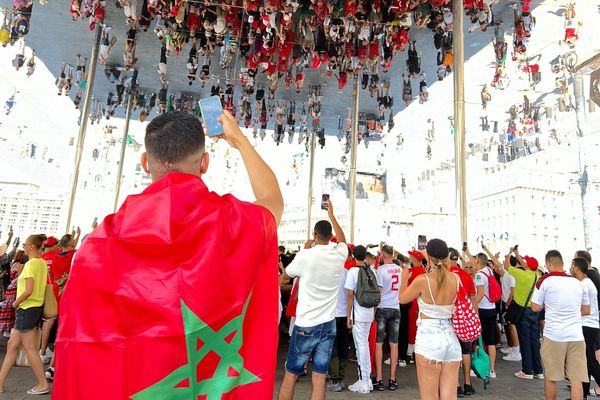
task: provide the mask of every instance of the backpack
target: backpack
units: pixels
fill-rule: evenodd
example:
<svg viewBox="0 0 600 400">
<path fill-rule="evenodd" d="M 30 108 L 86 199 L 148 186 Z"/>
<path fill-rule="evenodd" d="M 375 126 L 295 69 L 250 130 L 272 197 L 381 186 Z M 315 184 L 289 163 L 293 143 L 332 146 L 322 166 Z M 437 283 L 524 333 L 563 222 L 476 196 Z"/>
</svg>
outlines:
<svg viewBox="0 0 600 400">
<path fill-rule="evenodd" d="M 490 297 L 486 296 L 491 303 L 495 303 L 499 301 L 501 299 L 502 295 L 502 291 L 501 287 L 495 278 L 493 273 L 489 275 L 487 273 L 483 273 L 483 271 L 481 272 L 487 277 L 488 281 L 489 296 Z"/>
<path fill-rule="evenodd" d="M 381 300 L 381 295 L 375 274 L 369 266 L 361 266 L 359 270 L 356 293 L 356 299 L 358 304 L 363 307 L 368 308 L 377 307 Z"/>
<path fill-rule="evenodd" d="M 489 383 L 490 367 L 490 359 L 484 348 L 481 337 L 479 337 L 478 342 L 478 348 L 472 353 L 471 358 L 471 368 L 474 373 L 478 377 L 483 380 L 484 386 L 484 390 L 486 390 Z"/>
</svg>

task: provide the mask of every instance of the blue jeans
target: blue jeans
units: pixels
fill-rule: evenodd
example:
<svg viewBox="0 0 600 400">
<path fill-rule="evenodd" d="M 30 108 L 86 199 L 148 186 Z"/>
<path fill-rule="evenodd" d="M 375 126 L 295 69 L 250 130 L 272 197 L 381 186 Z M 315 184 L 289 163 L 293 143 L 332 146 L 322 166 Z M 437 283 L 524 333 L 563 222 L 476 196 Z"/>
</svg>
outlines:
<svg viewBox="0 0 600 400">
<path fill-rule="evenodd" d="M 336 322 L 333 320 L 322 324 L 306 328 L 295 325 L 291 336 L 285 368 L 289 372 L 295 375 L 302 375 L 304 372 L 304 367 L 309 358 L 312 357 L 312 371 L 318 373 L 327 374 L 332 355 L 333 345 L 336 335 Z"/>
<path fill-rule="evenodd" d="M 543 373 L 543 369 L 541 361 L 540 348 L 540 338 L 539 317 L 539 313 L 531 311 L 531 308 L 527 307 L 520 323 L 517 327 L 518 334 L 522 359 L 522 372 L 529 375 Z"/>
</svg>

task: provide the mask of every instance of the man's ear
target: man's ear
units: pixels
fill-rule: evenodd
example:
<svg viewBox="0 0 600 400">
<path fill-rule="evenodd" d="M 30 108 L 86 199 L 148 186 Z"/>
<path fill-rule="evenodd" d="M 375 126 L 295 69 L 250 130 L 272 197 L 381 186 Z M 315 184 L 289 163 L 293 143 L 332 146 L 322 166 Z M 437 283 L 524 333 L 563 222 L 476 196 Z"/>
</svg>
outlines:
<svg viewBox="0 0 600 400">
<path fill-rule="evenodd" d="M 207 152 L 205 152 L 202 157 L 202 160 L 200 168 L 200 174 L 204 174 L 207 172 L 209 165 L 209 153 Z"/>
<path fill-rule="evenodd" d="M 144 171 L 148 174 L 150 173 L 148 165 L 148 160 L 147 153 L 145 152 L 143 152 L 141 156 L 141 165 Z"/>
</svg>

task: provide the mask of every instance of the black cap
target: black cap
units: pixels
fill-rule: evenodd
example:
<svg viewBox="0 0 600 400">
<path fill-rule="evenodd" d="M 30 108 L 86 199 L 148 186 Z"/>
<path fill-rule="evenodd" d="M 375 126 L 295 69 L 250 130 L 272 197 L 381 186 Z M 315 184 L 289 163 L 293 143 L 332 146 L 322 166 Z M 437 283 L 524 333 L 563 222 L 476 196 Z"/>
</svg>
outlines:
<svg viewBox="0 0 600 400">
<path fill-rule="evenodd" d="M 355 247 L 353 252 L 354 258 L 358 261 L 364 261 L 366 257 L 367 253 L 367 251 L 365 247 L 361 245 L 359 245 Z"/>
<path fill-rule="evenodd" d="M 426 249 L 429 256 L 439 259 L 444 259 L 448 257 L 449 251 L 447 244 L 443 240 L 439 239 L 430 239 L 427 244 Z"/>
<path fill-rule="evenodd" d="M 449 255 L 451 260 L 456 261 L 459 259 L 459 252 L 454 248 L 451 247 L 447 250 L 449 250 Z"/>
</svg>

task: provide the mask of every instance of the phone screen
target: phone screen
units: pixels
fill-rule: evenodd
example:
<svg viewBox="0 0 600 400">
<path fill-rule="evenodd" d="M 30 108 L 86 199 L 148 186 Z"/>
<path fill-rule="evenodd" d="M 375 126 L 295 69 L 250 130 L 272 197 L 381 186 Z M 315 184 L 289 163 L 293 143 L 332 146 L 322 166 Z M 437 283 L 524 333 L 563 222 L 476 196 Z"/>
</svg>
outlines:
<svg viewBox="0 0 600 400">
<path fill-rule="evenodd" d="M 425 250 L 426 248 L 427 240 L 425 235 L 419 235 L 418 238 L 418 250 Z"/>
<path fill-rule="evenodd" d="M 328 202 L 330 198 L 330 195 L 328 194 L 323 194 L 322 196 L 321 205 L 321 209 L 323 210 L 327 210 L 328 208 Z"/>
<path fill-rule="evenodd" d="M 213 137 L 221 135 L 224 133 L 222 124 L 219 123 L 218 118 L 222 115 L 223 111 L 220 99 L 218 96 L 211 96 L 211 97 L 200 100 L 199 104 L 203 120 L 209 137 Z"/>
</svg>

